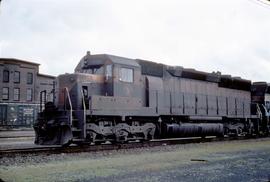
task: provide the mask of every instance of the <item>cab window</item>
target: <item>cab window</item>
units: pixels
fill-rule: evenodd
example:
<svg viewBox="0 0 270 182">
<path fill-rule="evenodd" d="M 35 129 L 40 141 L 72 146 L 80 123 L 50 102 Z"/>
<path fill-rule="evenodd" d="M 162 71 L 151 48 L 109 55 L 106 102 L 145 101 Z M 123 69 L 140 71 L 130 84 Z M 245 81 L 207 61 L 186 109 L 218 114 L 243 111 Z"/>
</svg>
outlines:
<svg viewBox="0 0 270 182">
<path fill-rule="evenodd" d="M 120 68 L 120 73 L 119 77 L 120 75 L 119 80 L 121 81 L 131 83 L 133 82 L 133 69 L 127 68 Z"/>
<path fill-rule="evenodd" d="M 92 70 L 92 74 L 103 75 L 104 73 L 104 67 L 102 66 L 96 66 L 98 67 L 93 67 Z"/>
<path fill-rule="evenodd" d="M 87 69 L 85 69 L 81 72 L 86 73 L 98 75 L 104 75 L 104 67 L 101 65 L 90 65 L 92 66 L 88 66 Z"/>
<path fill-rule="evenodd" d="M 112 65 L 106 65 L 106 76 L 108 77 L 112 77 Z"/>
</svg>

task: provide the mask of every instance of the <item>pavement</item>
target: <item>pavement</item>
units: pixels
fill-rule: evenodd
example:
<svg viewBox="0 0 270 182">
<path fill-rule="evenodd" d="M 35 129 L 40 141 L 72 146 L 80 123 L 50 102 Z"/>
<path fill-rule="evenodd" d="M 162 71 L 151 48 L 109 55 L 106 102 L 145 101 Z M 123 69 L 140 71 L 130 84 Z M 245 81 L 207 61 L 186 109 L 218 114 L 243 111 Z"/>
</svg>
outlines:
<svg viewBox="0 0 270 182">
<path fill-rule="evenodd" d="M 24 148 L 35 147 L 34 142 L 35 134 L 33 129 L 29 129 L 27 130 L 4 130 L 0 131 L 0 149 L 4 149 L 19 148 Z"/>
<path fill-rule="evenodd" d="M 0 130 L 0 138 L 8 138 L 23 137 L 34 137 L 35 134 L 33 129 L 30 129 L 26 130 Z"/>
</svg>

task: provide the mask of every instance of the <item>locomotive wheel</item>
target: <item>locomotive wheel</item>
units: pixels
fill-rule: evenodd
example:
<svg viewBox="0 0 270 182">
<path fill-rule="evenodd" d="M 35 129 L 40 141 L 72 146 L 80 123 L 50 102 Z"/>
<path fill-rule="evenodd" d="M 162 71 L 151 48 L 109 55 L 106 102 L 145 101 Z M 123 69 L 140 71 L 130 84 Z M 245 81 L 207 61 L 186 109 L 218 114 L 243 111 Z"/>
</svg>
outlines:
<svg viewBox="0 0 270 182">
<path fill-rule="evenodd" d="M 126 143 L 128 140 L 128 132 L 127 131 L 122 129 L 123 130 L 119 130 L 116 134 L 116 141 L 120 143 Z"/>
</svg>

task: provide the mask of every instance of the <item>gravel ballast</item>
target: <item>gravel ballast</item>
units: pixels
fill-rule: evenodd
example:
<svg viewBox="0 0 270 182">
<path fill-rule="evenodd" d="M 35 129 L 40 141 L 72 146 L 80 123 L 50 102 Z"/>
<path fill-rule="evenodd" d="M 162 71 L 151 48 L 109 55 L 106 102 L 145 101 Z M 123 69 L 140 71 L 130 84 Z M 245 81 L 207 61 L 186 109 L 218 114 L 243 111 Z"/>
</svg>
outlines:
<svg viewBox="0 0 270 182">
<path fill-rule="evenodd" d="M 189 181 L 266 181 L 270 180 L 270 138 L 256 139 L 236 141 L 217 142 L 168 146 L 161 146 L 150 148 L 144 148 L 113 151 L 107 151 L 87 153 L 64 154 L 21 156 L 17 156 L 13 158 L 7 158 L 5 157 L 0 159 L 0 178 L 4 181 L 100 181 Z"/>
</svg>

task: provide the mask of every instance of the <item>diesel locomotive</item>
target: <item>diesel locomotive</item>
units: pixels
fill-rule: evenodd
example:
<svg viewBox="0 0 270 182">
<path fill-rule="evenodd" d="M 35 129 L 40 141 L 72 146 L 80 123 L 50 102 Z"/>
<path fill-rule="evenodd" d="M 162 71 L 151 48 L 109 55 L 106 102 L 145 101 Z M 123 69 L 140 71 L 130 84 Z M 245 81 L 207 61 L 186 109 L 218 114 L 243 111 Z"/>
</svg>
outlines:
<svg viewBox="0 0 270 182">
<path fill-rule="evenodd" d="M 270 85 L 265 82 L 259 82 L 251 83 L 251 81 L 217 72 L 208 73 L 178 66 L 170 66 L 140 59 L 131 59 L 105 54 L 91 55 L 89 51 L 80 61 L 72 74 L 64 74 L 57 77 L 53 94 L 53 101 L 46 101 L 47 92 L 41 92 L 40 114 L 34 127 L 36 135 L 35 144 L 52 145 L 58 144 L 63 145 L 89 143 L 98 144 L 109 141 L 113 143 L 122 142 L 150 140 L 154 138 L 188 137 L 197 136 L 201 137 L 212 136 L 222 137 L 226 135 L 268 135 L 270 130 L 269 116 L 270 110 Z"/>
</svg>

